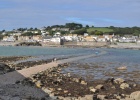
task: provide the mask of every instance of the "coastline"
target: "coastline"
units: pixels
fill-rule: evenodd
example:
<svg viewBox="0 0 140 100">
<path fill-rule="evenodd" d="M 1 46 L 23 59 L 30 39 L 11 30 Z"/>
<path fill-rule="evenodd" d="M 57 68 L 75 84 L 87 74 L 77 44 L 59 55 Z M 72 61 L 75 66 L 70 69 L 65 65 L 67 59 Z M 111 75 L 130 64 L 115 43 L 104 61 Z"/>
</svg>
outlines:
<svg viewBox="0 0 140 100">
<path fill-rule="evenodd" d="M 41 87 L 40 88 L 39 84 L 42 84 L 42 83 L 38 82 L 40 83 L 33 83 L 33 84 L 36 84 L 36 85 L 35 87 L 31 84 L 32 82 L 37 79 L 32 80 L 32 81 L 27 78 L 28 79 L 26 79 L 22 81 L 17 81 L 15 85 L 10 85 L 12 89 L 11 88 L 11 92 L 13 90 L 17 92 L 16 89 L 19 90 L 15 87 L 20 87 L 19 94 L 21 90 L 24 90 L 25 91 L 23 88 L 31 88 L 32 86 L 32 88 L 36 88 L 36 87 L 37 86 L 37 88 L 41 89 L 44 90 L 40 92 L 43 92 L 43 94 L 45 90 L 47 97 L 52 97 L 48 100 L 51 100 L 51 98 L 55 99 L 59 97 L 60 98 L 63 100 L 70 98 L 74 100 L 74 99 L 77 100 L 78 97 L 79 99 L 79 100 L 83 100 L 82 99 L 86 100 L 86 98 L 90 98 L 89 100 L 93 100 L 91 98 L 93 98 L 95 96 L 99 98 L 100 97 L 104 97 L 104 99 L 107 98 L 116 98 L 113 93 L 113 95 L 108 95 L 103 93 L 102 91 L 105 91 L 101 89 L 101 90 L 99 89 L 100 92 L 104 94 L 94 95 L 92 94 L 96 94 L 94 92 L 90 91 L 91 92 L 84 92 L 88 94 L 81 94 L 78 96 L 78 94 L 75 98 L 76 93 L 74 94 L 70 93 L 69 95 L 69 92 L 65 91 L 66 92 L 64 96 L 64 94 L 60 95 L 59 96 L 56 92 L 56 94 L 52 94 L 52 88 L 48 89 L 48 86 L 47 88 L 45 87 Z M 70 77 L 66 77 L 66 79 L 70 79 L 69 81 L 63 80 L 65 82 L 65 81 L 67 82 L 72 82 L 74 84 L 78 84 L 77 88 L 78 89 L 78 85 L 79 86 L 83 85 L 82 86 L 86 87 L 86 89 L 90 89 L 91 86 L 93 91 L 94 91 L 94 90 L 96 86 L 102 84 L 106 89 L 106 85 L 108 87 L 110 87 L 110 82 L 109 85 L 104 84 L 106 80 L 94 80 L 95 83 L 89 83 L 83 79 L 82 84 L 80 83 L 82 82 L 79 83 L 71 81 L 70 80 L 72 79 L 73 80 L 76 78 L 70 75 L 72 74 L 70 73 L 65 74 Z M 131 88 L 133 89 L 135 90 L 130 92 L 140 91 L 139 90 L 140 87 L 139 84 L 134 84 L 128 83 L 130 82 L 125 82 L 123 83 L 127 83 L 130 87 Z M 125 93 L 121 92 L 122 94 L 118 96 L 117 97 L 122 99 L 122 97 L 124 100 L 128 100 L 128 98 L 131 99 L 129 98 L 131 94 L 131 93 L 130 93 L 123 95 Z M 55 69 L 56 72 L 60 72 L 61 69 L 58 69 L 54 67 L 54 65 L 52 65 L 52 67 L 46 71 Z M 60 90 L 64 88 L 63 87 L 59 88 L 58 87 L 54 87 L 55 91 L 56 90 L 55 92 L 62 91 Z M 36 77 L 36 75 L 38 76 L 42 75 L 45 77 L 47 77 L 43 75 L 44 71 L 39 73 L 35 74 Z M 0 89 L 4 89 L 1 91 L 5 91 L 6 93 L 7 89 L 2 87 L 7 87 L 3 85 L 0 88 Z M 117 85 L 115 85 L 115 88 L 118 88 L 121 84 Z M 33 95 L 30 94 L 29 96 L 32 96 L 32 97 L 33 99 L 35 94 L 34 92 Z M 67 61 L 66 59 L 64 62 L 61 62 L 63 67 L 63 63 L 67 63 L 65 61 Z M 88 85 L 88 86 L 84 84 L 95 84 L 92 86 L 93 85 Z M 129 88 L 124 91 L 130 91 Z M 58 75 L 54 74 L 58 77 L 60 77 L 58 73 Z M 80 79 L 79 75 L 78 77 L 77 75 L 78 80 Z M 119 89 L 118 90 L 118 92 L 123 90 Z M 43 97 L 44 99 L 43 95 L 42 97 L 39 97 L 38 95 L 38 98 L 42 98 Z M 70 88 L 74 87 L 72 84 Z M 51 84 L 54 81 L 56 80 L 52 80 Z M 76 92 L 81 91 L 83 90 L 76 90 L 78 91 Z M 55 73 L 53 72 L 55 71 L 51 72 L 51 74 Z M 35 91 L 37 92 L 36 93 L 40 93 L 36 91 L 40 91 L 40 90 Z M 110 93 L 106 91 L 105 93 Z M 123 97 L 127 97 L 127 99 L 126 99 Z M 25 85 L 25 86 L 25 87 L 21 86 L 24 85 Z M 11 97 L 9 98 L 13 98 L 15 97 Z M 103 99 L 99 99 L 97 100 L 101 100 Z M 132 85 L 135 87 L 130 86 Z M 45 69 L 41 70 L 43 71 Z M 47 72 L 44 73 L 48 74 L 47 73 Z M 28 91 L 26 91 L 26 92 L 30 92 Z M 102 47 L 105 48 L 107 47 Z M 76 60 L 71 60 L 74 61 Z M 37 80 L 40 81 L 42 80 Z M 126 81 L 128 80 L 123 80 Z M 64 83 L 67 84 L 68 84 L 68 83 Z M 43 66 L 45 66 L 44 64 Z M 83 66 L 82 64 L 81 66 Z M 64 73 L 63 75 L 65 75 Z M 26 87 L 26 86 L 27 84 L 27 87 Z M 135 89 L 133 88 L 137 88 Z M 50 92 L 51 90 L 51 94 Z M 28 93 L 26 94 L 28 95 Z M 115 94 L 117 94 L 116 92 Z M 0 96 L 1 98 L 1 94 Z M 36 97 L 37 98 L 37 94 Z M 9 88 L 10 90 L 10 87 Z M 63 96 L 65 97 L 62 97 Z M 38 99 L 39 100 L 41 99 Z"/>
<path fill-rule="evenodd" d="M 40 48 L 46 47 L 50 47 L 65 48 L 113 48 L 118 49 L 116 48 L 123 49 L 129 49 L 140 50 L 140 45 L 136 43 L 118 43 L 118 45 L 111 45 L 113 44 L 109 45 L 101 45 L 97 46 L 91 45 L 86 45 L 82 44 L 84 45 L 77 45 L 75 44 L 71 45 L 73 44 L 69 45 L 65 44 L 67 45 L 60 45 L 56 44 L 52 45 L 42 43 L 41 42 L 42 46 L 24 46 L 27 47 L 42 47 Z M 15 45 L 21 43 L 17 41 L 15 42 L 0 42 L 0 46 L 17 46 Z"/>
<path fill-rule="evenodd" d="M 44 95 L 40 97 L 37 95 L 35 96 L 36 93 L 41 93 L 36 90 L 36 87 L 29 86 L 29 87 L 29 91 L 25 90 L 27 91 L 23 91 L 28 93 L 24 93 L 24 95 L 21 93 L 22 91 L 23 90 L 28 87 L 28 86 L 26 87 L 25 85 L 19 84 L 15 84 L 18 83 L 18 79 L 19 81 L 25 79 L 25 77 L 30 77 L 30 75 L 31 75 L 38 72 L 43 71 L 47 68 L 47 69 L 54 68 L 56 66 L 57 66 L 58 63 L 53 63 L 55 62 L 51 63 L 50 65 L 38 65 L 38 67 L 33 67 L 29 68 L 32 70 L 25 69 L 17 71 L 6 73 L 8 74 L 0 75 L 1 82 L 0 83 L 0 89 L 2 93 L 1 95 L 0 93 L 0 97 L 5 98 L 10 98 L 14 99 L 15 98 L 14 96 L 18 90 L 18 95 L 15 97 L 19 98 L 26 97 L 35 98 L 33 97 L 40 98 L 44 98 Z M 68 60 L 69 59 L 61 60 L 63 61 L 59 63 L 64 63 L 70 61 L 72 61 L 76 59 L 80 59 L 92 56 L 93 55 L 88 55 L 90 56 L 80 57 L 76 57 L 75 59 L 71 58 Z M 45 100 L 51 100 L 50 96 L 46 93 L 45 94 L 47 95 L 47 99 L 42 99 Z M 7 84 L 8 85 L 8 89 L 10 89 L 10 91 L 13 91 L 9 93 L 9 91 L 7 91 Z M 35 87 L 36 92 L 35 90 L 35 93 L 31 93 L 32 89 L 33 91 Z M 4 94 L 6 93 L 10 94 L 8 95 Z M 40 99 L 35 99 L 38 100 L 42 100 Z M 41 92 L 43 92 L 42 90 Z M 52 100 L 54 100 L 53 98 Z M 19 88 L 16 88 L 17 87 Z M 20 93 L 22 94 L 19 94 Z"/>
</svg>

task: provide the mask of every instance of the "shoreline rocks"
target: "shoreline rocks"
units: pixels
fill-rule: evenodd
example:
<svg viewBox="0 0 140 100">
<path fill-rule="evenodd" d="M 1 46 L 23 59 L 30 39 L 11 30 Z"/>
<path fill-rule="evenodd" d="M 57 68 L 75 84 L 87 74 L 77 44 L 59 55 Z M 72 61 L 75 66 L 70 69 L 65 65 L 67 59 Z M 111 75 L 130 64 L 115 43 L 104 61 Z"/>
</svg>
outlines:
<svg viewBox="0 0 140 100">
<path fill-rule="evenodd" d="M 14 45 L 17 46 L 41 46 L 43 45 L 38 42 L 21 42 L 21 43 Z"/>
<path fill-rule="evenodd" d="M 37 83 L 36 85 L 44 91 L 50 95 L 50 97 L 65 100 L 124 100 L 128 100 L 124 98 L 130 98 L 130 94 L 132 99 L 133 97 L 133 92 L 140 90 L 140 86 L 139 84 L 135 85 L 133 84 L 131 85 L 128 81 L 127 83 L 124 79 L 118 78 L 117 79 L 111 78 L 104 80 L 96 80 L 92 82 L 87 82 L 81 77 L 74 76 L 69 73 L 65 74 L 62 74 L 61 71 L 57 71 L 60 70 L 65 66 L 65 67 L 69 64 L 62 64 L 57 67 L 55 67 L 39 73 L 35 75 L 31 76 L 31 80 L 35 82 L 33 83 Z M 134 92 L 134 94 L 137 98 L 137 93 L 135 94 Z"/>
</svg>

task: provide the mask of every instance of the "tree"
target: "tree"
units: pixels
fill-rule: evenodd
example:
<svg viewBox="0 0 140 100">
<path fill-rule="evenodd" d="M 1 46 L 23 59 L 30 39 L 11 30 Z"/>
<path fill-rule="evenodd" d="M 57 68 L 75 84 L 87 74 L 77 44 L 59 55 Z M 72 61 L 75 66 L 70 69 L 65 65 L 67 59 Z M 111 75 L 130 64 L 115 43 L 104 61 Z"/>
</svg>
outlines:
<svg viewBox="0 0 140 100">
<path fill-rule="evenodd" d="M 2 32 L 5 32 L 5 30 L 2 30 Z"/>
<path fill-rule="evenodd" d="M 88 34 L 93 35 L 95 35 L 95 33 L 96 32 L 92 31 Z"/>
<path fill-rule="evenodd" d="M 73 34 L 84 35 L 84 33 L 87 33 L 87 30 L 84 28 L 76 30 L 73 32 Z"/>
<path fill-rule="evenodd" d="M 71 30 L 80 29 L 84 26 L 82 24 L 74 23 L 67 23 L 66 22 L 65 27 L 70 29 Z"/>
<path fill-rule="evenodd" d="M 55 31 L 49 30 L 49 33 L 52 37 L 54 35 Z"/>
<path fill-rule="evenodd" d="M 66 31 L 61 31 L 59 32 L 63 35 L 68 34 L 68 32 Z"/>
<path fill-rule="evenodd" d="M 112 29 L 116 28 L 113 26 L 108 27 L 111 29 Z"/>
<path fill-rule="evenodd" d="M 138 30 L 134 30 L 136 31 L 132 34 L 135 36 L 139 36 L 140 35 L 140 31 Z"/>
<path fill-rule="evenodd" d="M 51 30 L 51 27 L 49 26 L 44 30 Z"/>
<path fill-rule="evenodd" d="M 33 36 L 33 33 L 31 32 L 25 32 L 27 33 L 23 33 L 22 36 Z"/>
<path fill-rule="evenodd" d="M 89 25 L 86 25 L 86 28 L 89 28 Z"/>
<path fill-rule="evenodd" d="M 0 34 L 0 40 L 4 39 L 3 38 L 3 35 Z"/>
<path fill-rule="evenodd" d="M 95 31 L 95 35 L 103 35 L 103 32 L 99 31 Z"/>
</svg>

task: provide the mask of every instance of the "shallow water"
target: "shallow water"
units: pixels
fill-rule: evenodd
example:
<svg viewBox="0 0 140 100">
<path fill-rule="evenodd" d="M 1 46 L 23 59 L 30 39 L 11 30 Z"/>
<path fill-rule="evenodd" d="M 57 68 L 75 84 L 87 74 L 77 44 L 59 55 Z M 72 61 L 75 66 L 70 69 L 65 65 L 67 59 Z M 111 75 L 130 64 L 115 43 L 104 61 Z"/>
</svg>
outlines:
<svg viewBox="0 0 140 100">
<path fill-rule="evenodd" d="M 140 52 L 139 50 L 121 49 L 114 49 L 98 48 L 94 49 L 90 48 L 67 48 L 49 47 L 23 47 L 1 46 L 0 49 L 0 56 L 35 56 L 38 58 L 28 59 L 29 61 L 36 60 L 45 59 L 49 59 L 55 57 L 61 58 L 66 57 L 83 55 L 92 54 L 96 54 L 94 53 L 99 52 L 102 50 L 107 52 L 107 54 L 98 56 L 98 54 L 97 53 L 97 57 L 88 58 L 83 60 L 76 61 L 74 62 L 67 68 L 62 69 L 62 72 L 65 73 L 69 72 L 73 74 L 74 75 L 78 75 L 83 77 L 88 80 L 101 79 L 105 79 L 109 77 L 120 77 L 124 78 L 128 80 L 135 80 L 135 81 L 140 83 L 140 78 L 139 80 L 140 74 Z M 123 71 L 117 70 L 115 69 L 121 66 L 127 66 L 127 70 Z"/>
<path fill-rule="evenodd" d="M 119 78 L 117 77 L 121 77 L 127 80 L 131 80 L 140 83 L 140 78 L 139 80 L 140 74 L 140 60 L 139 62 L 140 56 L 140 51 L 138 50 L 119 49 L 118 49 L 101 49 L 107 51 L 107 54 L 95 57 L 89 58 L 82 60 L 76 61 L 72 63 L 71 64 L 69 67 L 62 69 L 62 73 L 66 73 L 69 72 L 73 74 L 71 75 L 76 75 L 84 77 L 85 79 L 89 81 L 93 81 L 95 79 L 104 79 L 112 77 Z M 127 70 L 117 70 L 118 67 L 122 67 L 120 66 L 127 66 Z M 95 49 L 98 50 L 102 50 L 100 49 Z"/>
</svg>

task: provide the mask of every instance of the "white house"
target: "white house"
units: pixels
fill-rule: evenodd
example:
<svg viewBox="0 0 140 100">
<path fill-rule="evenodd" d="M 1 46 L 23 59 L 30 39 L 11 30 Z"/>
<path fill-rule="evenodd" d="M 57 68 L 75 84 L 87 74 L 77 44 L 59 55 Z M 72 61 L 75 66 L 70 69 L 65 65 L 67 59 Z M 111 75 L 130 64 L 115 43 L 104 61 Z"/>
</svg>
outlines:
<svg viewBox="0 0 140 100">
<path fill-rule="evenodd" d="M 107 39 L 103 36 L 98 36 L 98 37 L 97 41 L 101 42 L 105 42 L 106 40 Z"/>
<path fill-rule="evenodd" d="M 72 41 L 72 39 L 73 41 L 72 36 L 63 36 L 66 41 Z"/>
<path fill-rule="evenodd" d="M 3 37 L 3 40 L 1 41 L 13 42 L 16 40 L 14 36 L 7 36 Z"/>
<path fill-rule="evenodd" d="M 60 38 L 58 37 L 54 37 L 50 39 L 51 42 L 60 43 Z"/>
<path fill-rule="evenodd" d="M 55 37 L 57 37 L 61 35 L 61 33 L 60 32 L 56 32 L 54 36 Z"/>
<path fill-rule="evenodd" d="M 52 37 L 53 36 L 46 36 L 44 37 L 43 38 L 43 42 L 46 43 L 51 41 Z"/>
</svg>

